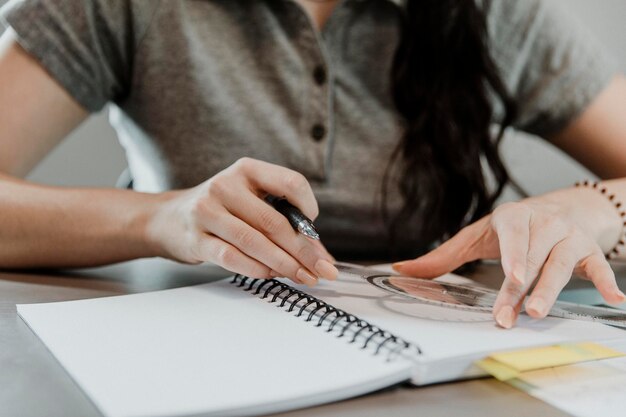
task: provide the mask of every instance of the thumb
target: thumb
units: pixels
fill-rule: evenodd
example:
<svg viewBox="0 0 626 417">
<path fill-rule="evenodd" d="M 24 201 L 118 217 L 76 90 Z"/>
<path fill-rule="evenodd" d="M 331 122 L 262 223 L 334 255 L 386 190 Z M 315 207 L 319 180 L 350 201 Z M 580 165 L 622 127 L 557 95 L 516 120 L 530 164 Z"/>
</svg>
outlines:
<svg viewBox="0 0 626 417">
<path fill-rule="evenodd" d="M 472 229 L 472 225 L 460 231 L 457 235 L 456 235 L 432 251 L 416 259 L 399 262 L 393 265 L 393 269 L 404 275 L 422 278 L 435 278 L 452 271 L 455 270 L 467 262 L 474 260 L 472 255 L 473 251 L 467 249 L 471 247 L 476 238 L 475 234 Z"/>
</svg>

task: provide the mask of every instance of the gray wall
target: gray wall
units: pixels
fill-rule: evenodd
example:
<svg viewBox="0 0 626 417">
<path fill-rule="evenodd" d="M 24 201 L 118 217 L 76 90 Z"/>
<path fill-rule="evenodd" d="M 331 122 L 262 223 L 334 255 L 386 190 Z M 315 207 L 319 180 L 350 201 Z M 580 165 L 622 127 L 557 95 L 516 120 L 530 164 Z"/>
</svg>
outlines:
<svg viewBox="0 0 626 417">
<path fill-rule="evenodd" d="M 75 186 L 112 186 L 126 166 L 123 149 L 119 146 L 114 132 L 108 124 L 105 111 L 90 118 L 65 139 L 29 176 L 33 181 L 49 184 Z M 0 0 L 0 7 L 5 4 L 8 0 Z M 0 33 L 4 29 L 0 23 Z"/>
<path fill-rule="evenodd" d="M 125 166 L 124 153 L 117 143 L 114 133 L 108 125 L 105 114 L 100 114 L 93 117 L 79 128 L 69 137 L 35 169 L 29 178 L 40 182 L 65 185 L 92 185 L 101 186 L 112 185 Z M 506 139 L 504 153 L 514 175 L 524 187 L 533 193 L 538 193 L 570 184 L 578 179 L 590 176 L 572 161 L 538 139 L 523 136 L 513 135 Z M 601 39 L 608 49 L 620 63 L 622 70 L 626 71 L 626 25 L 622 22 L 626 16 L 626 0 L 545 0 L 560 3 Z M 0 6 L 6 1 L 0 0 Z"/>
</svg>

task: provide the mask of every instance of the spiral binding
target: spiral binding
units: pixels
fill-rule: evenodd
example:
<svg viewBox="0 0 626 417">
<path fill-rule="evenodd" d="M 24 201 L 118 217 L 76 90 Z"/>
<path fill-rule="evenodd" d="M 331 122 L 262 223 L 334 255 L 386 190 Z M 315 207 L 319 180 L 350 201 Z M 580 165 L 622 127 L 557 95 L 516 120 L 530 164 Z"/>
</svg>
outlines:
<svg viewBox="0 0 626 417">
<path fill-rule="evenodd" d="M 231 283 L 271 303 L 281 302 L 277 306 L 291 312 L 297 309 L 296 317 L 305 317 L 306 322 L 314 322 L 317 328 L 327 324 L 326 332 L 330 333 L 337 328 L 338 338 L 348 337 L 351 344 L 362 340 L 361 349 L 372 348 L 374 356 L 386 352 L 388 362 L 399 356 L 408 357 L 419 356 L 423 353 L 420 347 L 353 315 L 334 307 L 315 297 L 274 279 L 268 280 L 251 278 L 241 275 L 235 275 Z"/>
</svg>

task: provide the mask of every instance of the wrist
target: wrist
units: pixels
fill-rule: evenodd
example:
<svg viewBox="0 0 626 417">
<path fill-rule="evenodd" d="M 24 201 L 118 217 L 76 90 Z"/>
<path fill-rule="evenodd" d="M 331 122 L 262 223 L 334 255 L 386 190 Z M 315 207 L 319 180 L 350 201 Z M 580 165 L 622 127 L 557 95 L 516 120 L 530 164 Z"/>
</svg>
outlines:
<svg viewBox="0 0 626 417">
<path fill-rule="evenodd" d="M 554 205 L 557 209 L 557 215 L 571 222 L 596 241 L 604 253 L 608 254 L 617 244 L 621 239 L 623 232 L 623 222 L 620 211 L 610 199 L 599 190 L 588 187 L 573 187 L 546 194 L 537 198 Z"/>
<path fill-rule="evenodd" d="M 607 229 L 599 238 L 600 245 L 604 250 L 608 259 L 613 259 L 619 255 L 625 243 L 624 230 L 626 226 L 626 213 L 623 206 L 622 200 L 619 196 L 616 189 L 607 183 L 602 183 L 587 180 L 575 184 L 575 188 L 593 190 L 604 197 L 606 202 L 608 202 L 614 209 L 613 221 L 618 223 L 613 227 Z M 609 251 L 606 250 L 607 242 L 616 242 L 609 246 Z M 619 230 L 619 234 L 613 239 L 616 230 Z"/>
<path fill-rule="evenodd" d="M 168 224 L 176 214 L 172 212 L 172 202 L 180 192 L 178 191 L 169 191 L 156 194 L 144 194 L 147 198 L 135 219 L 135 229 L 139 238 L 140 243 L 146 255 L 143 257 L 156 257 L 169 258 L 170 256 L 165 244 L 167 238 L 168 228 Z"/>
</svg>

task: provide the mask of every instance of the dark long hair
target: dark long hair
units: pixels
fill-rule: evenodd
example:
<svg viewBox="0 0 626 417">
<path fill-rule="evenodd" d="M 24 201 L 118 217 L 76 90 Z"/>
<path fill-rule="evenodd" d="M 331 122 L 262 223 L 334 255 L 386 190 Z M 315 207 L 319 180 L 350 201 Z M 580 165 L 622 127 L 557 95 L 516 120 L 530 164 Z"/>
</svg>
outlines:
<svg viewBox="0 0 626 417">
<path fill-rule="evenodd" d="M 410 221 L 415 223 L 419 253 L 427 251 L 433 243 L 448 238 L 467 224 L 476 220 L 488 213 L 509 179 L 506 169 L 499 155 L 498 149 L 504 129 L 515 119 L 515 106 L 506 89 L 490 54 L 485 9 L 476 5 L 476 0 L 408 0 L 404 15 L 401 39 L 394 61 L 392 75 L 392 95 L 404 126 L 403 136 L 391 159 L 383 185 L 383 212 L 393 231 Z M 403 201 L 403 208 L 391 218 L 386 204 L 391 178 L 396 178 Z M 497 135 L 493 135 L 491 129 L 494 114 L 493 97 L 504 107 L 504 118 L 500 122 L 501 129 Z M 491 170 L 496 185 L 489 187 L 482 168 Z"/>
</svg>

